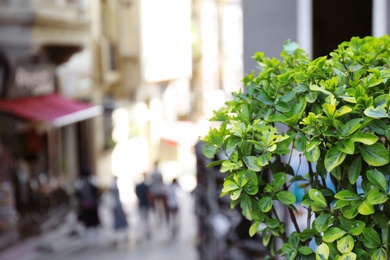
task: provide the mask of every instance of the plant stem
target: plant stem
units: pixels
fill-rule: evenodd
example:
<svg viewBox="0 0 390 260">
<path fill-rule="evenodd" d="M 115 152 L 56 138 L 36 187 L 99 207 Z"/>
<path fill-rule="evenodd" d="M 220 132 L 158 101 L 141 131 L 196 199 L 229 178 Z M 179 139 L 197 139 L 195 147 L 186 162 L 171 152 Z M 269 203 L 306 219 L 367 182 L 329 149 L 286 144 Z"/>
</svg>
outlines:
<svg viewBox="0 0 390 260">
<path fill-rule="evenodd" d="M 275 208 L 276 207 L 272 207 L 272 212 L 276 219 L 280 222 L 281 222 L 277 212 Z M 285 232 L 281 234 L 281 238 L 285 244 L 286 243 L 288 242 L 288 239 L 286 234 Z"/>
</svg>

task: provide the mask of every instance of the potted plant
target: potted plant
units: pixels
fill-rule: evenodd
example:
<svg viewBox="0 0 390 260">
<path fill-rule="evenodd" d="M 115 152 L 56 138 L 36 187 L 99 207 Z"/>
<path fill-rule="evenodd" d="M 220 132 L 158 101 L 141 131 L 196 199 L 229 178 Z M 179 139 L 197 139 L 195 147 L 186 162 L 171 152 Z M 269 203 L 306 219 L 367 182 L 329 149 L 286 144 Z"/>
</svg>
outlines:
<svg viewBox="0 0 390 260">
<path fill-rule="evenodd" d="M 244 216 L 253 223 L 248 232 L 253 235 L 259 232 L 262 236 L 263 242 L 271 251 L 273 255 L 279 255 L 289 259 L 387 259 L 388 225 L 390 216 L 389 187 L 390 164 L 389 155 L 390 127 L 389 121 L 390 109 L 390 36 L 377 37 L 353 37 L 350 41 L 341 43 L 336 50 L 325 56 L 310 60 L 305 52 L 294 42 L 287 40 L 281 53 L 281 59 L 267 58 L 260 51 L 253 56 L 260 68 L 259 74 L 251 73 L 243 78 L 244 89 L 234 93 L 232 98 L 209 119 L 221 123 L 200 140 L 206 144 L 203 152 L 206 157 L 212 158 L 221 153 L 224 158 L 210 162 L 209 167 L 218 166 L 225 177 L 221 196 L 230 195 L 231 207 L 240 207 Z M 297 221 L 303 214 L 306 221 Z M 299 192 L 304 194 L 299 199 Z"/>
</svg>

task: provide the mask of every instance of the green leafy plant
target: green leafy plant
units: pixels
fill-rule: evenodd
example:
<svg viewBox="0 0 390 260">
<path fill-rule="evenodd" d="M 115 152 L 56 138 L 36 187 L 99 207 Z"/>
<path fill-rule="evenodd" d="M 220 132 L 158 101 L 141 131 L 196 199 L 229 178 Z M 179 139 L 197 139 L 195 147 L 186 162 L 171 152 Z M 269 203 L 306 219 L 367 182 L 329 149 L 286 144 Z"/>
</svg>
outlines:
<svg viewBox="0 0 390 260">
<path fill-rule="evenodd" d="M 218 166 L 221 172 L 226 174 L 221 196 L 230 195 L 232 208 L 240 206 L 244 216 L 253 223 L 248 232 L 253 235 L 259 232 L 262 236 L 263 244 L 270 248 L 272 255 L 281 255 L 289 259 L 387 259 L 388 239 L 388 224 L 390 216 L 389 188 L 390 94 L 390 37 L 386 35 L 380 38 L 370 37 L 361 38 L 353 37 L 350 41 L 341 43 L 335 51 L 326 56 L 310 60 L 305 52 L 294 42 L 286 40 L 280 59 L 264 57 L 264 53 L 258 52 L 253 56 L 260 68 L 258 75 L 253 72 L 243 78 L 244 89 L 233 93 L 233 98 L 217 111 L 210 120 L 221 122 L 213 128 L 201 140 L 206 143 L 203 152 L 206 157 L 215 159 L 208 167 Z M 298 220 L 303 214 L 305 221 Z M 300 191 L 304 195 L 299 198 Z"/>
</svg>

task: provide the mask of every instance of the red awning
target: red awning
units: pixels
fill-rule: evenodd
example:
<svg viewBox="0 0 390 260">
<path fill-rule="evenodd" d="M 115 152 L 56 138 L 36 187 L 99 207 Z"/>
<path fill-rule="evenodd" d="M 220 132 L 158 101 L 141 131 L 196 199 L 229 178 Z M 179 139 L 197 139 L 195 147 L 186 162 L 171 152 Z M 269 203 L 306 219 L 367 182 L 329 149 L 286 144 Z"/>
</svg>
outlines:
<svg viewBox="0 0 390 260">
<path fill-rule="evenodd" d="M 13 114 L 18 117 L 34 122 L 40 122 L 49 123 L 56 127 L 59 127 L 90 118 L 101 114 L 103 109 L 99 106 L 91 106 L 90 104 L 76 101 L 65 98 L 56 94 L 51 94 L 51 95 L 31 97 L 15 99 L 0 100 L 0 109 Z"/>
</svg>

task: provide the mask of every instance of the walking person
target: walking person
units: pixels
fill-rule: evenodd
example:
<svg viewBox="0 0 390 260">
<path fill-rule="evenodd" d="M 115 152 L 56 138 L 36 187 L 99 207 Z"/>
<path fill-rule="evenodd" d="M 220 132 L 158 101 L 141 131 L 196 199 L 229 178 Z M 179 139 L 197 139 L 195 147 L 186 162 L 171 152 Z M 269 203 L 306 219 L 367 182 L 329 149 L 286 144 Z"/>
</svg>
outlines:
<svg viewBox="0 0 390 260">
<path fill-rule="evenodd" d="M 175 238 L 179 228 L 179 219 L 178 215 L 179 209 L 179 205 L 178 200 L 177 193 L 180 188 L 176 178 L 173 178 L 172 183 L 168 186 L 167 193 L 167 212 L 168 210 L 167 216 L 169 229 L 172 237 Z"/>
<path fill-rule="evenodd" d="M 150 191 L 152 203 L 153 210 L 154 210 L 157 216 L 159 224 L 160 223 L 162 223 L 163 219 L 166 218 L 167 213 L 166 200 L 166 185 L 164 184 L 162 174 L 159 168 L 159 165 L 157 161 L 156 161 L 154 165 L 154 168 L 151 173 L 151 178 Z"/>
<path fill-rule="evenodd" d="M 88 239 L 90 243 L 91 241 L 97 239 L 97 234 L 100 223 L 99 212 L 98 212 L 100 192 L 98 186 L 97 181 L 92 175 L 91 171 L 89 167 L 85 167 L 81 170 L 80 177 L 76 182 L 76 196 L 78 200 L 78 220 L 83 224 L 86 229 L 87 240 Z"/>
<path fill-rule="evenodd" d="M 121 241 L 127 241 L 128 239 L 128 233 L 127 235 L 128 227 L 128 223 L 126 214 L 123 208 L 117 183 L 118 179 L 115 175 L 113 178 L 110 190 L 112 197 L 112 208 L 113 216 L 114 224 L 113 222 L 114 234 L 114 239 L 113 243 L 114 245 Z"/>
<path fill-rule="evenodd" d="M 146 182 L 146 173 L 144 173 L 142 177 L 142 181 L 137 184 L 135 188 L 135 192 L 138 199 L 138 208 L 140 220 L 140 224 L 139 226 L 144 237 L 145 238 L 149 239 L 151 235 L 150 232 L 149 214 L 150 200 L 150 193 L 149 186 Z"/>
</svg>

